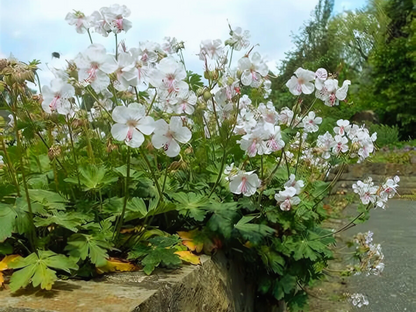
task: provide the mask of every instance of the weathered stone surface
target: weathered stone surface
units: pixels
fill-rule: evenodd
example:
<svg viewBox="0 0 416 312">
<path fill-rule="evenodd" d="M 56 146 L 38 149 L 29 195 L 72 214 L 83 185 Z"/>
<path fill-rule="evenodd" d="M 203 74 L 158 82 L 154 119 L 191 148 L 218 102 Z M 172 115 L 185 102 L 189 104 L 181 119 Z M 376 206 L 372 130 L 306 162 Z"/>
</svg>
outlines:
<svg viewBox="0 0 416 312">
<path fill-rule="evenodd" d="M 12 296 L 8 290 L 0 291 L 0 312 L 71 312 L 75 311 L 94 312 L 191 312 L 199 311 L 206 312 L 253 312 L 255 290 L 250 282 L 245 281 L 242 264 L 237 260 L 230 261 L 220 252 L 212 259 L 206 256 L 202 256 L 202 265 L 198 266 L 185 265 L 180 269 L 173 271 L 156 270 L 151 276 L 147 276 L 142 272 L 120 273 L 107 275 L 100 279 L 88 281 L 67 280 L 69 281 L 58 281 L 52 291 L 44 291 L 31 289 L 23 290 Z"/>
</svg>

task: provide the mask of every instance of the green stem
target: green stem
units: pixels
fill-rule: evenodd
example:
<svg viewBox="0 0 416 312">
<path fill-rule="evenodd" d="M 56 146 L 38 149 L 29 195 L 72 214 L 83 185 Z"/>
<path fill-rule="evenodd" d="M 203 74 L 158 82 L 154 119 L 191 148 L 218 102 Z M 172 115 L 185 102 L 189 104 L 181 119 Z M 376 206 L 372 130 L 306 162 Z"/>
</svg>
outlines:
<svg viewBox="0 0 416 312">
<path fill-rule="evenodd" d="M 296 177 L 296 175 L 297 171 L 300 157 L 302 144 L 302 133 L 303 135 L 302 131 L 300 132 L 299 147 L 298 152 L 296 165 L 295 169 L 295 173 L 294 173 Z"/>
<path fill-rule="evenodd" d="M 230 68 L 231 66 L 233 55 L 234 48 L 232 46 L 231 51 L 229 65 L 228 67 Z"/>
<path fill-rule="evenodd" d="M 222 176 L 225 163 L 226 157 L 226 149 L 227 148 L 223 147 L 223 155 L 221 164 L 219 172 L 217 179 L 208 196 L 208 198 L 210 198 L 214 192 L 220 181 Z"/>
<path fill-rule="evenodd" d="M 155 93 L 151 103 L 147 112 L 146 111 L 146 115 L 150 115 L 149 114 L 154 104 L 157 94 L 157 92 L 155 88 Z"/>
<path fill-rule="evenodd" d="M 158 182 L 157 178 L 151 165 L 149 161 L 146 156 L 142 150 L 140 150 L 140 152 L 148 167 L 153 179 L 155 182 L 156 187 L 158 191 L 160 198 L 161 202 L 163 199 L 163 193 Z"/>
<path fill-rule="evenodd" d="M 126 209 L 129 193 L 129 189 L 128 191 L 129 186 L 130 172 L 130 157 L 131 159 L 130 152 L 130 148 L 128 145 L 127 156 L 127 170 L 125 182 L 124 198 L 122 211 L 116 224 L 115 231 L 115 239 L 117 240 L 124 221 L 124 217 Z M 100 195 L 101 197 L 101 192 Z"/>
<path fill-rule="evenodd" d="M 74 143 L 73 139 L 72 130 L 69 118 L 67 118 L 68 132 L 69 130 L 70 139 L 73 155 L 74 161 L 76 168 L 77 173 L 78 187 L 81 188 L 79 173 L 79 171 L 77 159 Z"/>
<path fill-rule="evenodd" d="M 183 54 L 182 49 L 178 50 L 180 51 L 180 57 L 185 70 L 186 73 L 187 71 L 184 58 Z"/>
<path fill-rule="evenodd" d="M 138 88 L 134 86 L 133 88 L 134 88 L 136 96 L 136 100 L 138 104 L 139 102 L 139 94 L 137 89 Z"/>
<path fill-rule="evenodd" d="M 92 45 L 93 43 L 93 42 L 90 31 L 89 32 L 89 28 L 87 28 L 87 32 L 89 36 L 90 42 Z"/>
<path fill-rule="evenodd" d="M 116 46 L 115 50 L 116 52 L 115 59 L 118 60 L 118 42 L 117 33 L 115 33 L 115 48 Z"/>
<path fill-rule="evenodd" d="M 20 194 L 20 186 L 19 186 L 17 174 L 9 155 L 7 151 L 6 145 L 3 135 L 0 135 L 0 143 L 2 147 L 2 149 L 6 158 L 7 164 L 14 184 L 15 184 L 17 195 L 18 197 L 22 196 Z"/>
<path fill-rule="evenodd" d="M 36 247 L 36 228 L 34 222 L 34 217 L 27 185 L 24 167 L 24 162 L 22 152 L 22 145 L 17 124 L 17 119 L 16 115 L 17 107 L 17 95 L 14 101 L 14 108 L 12 112 L 14 123 L 14 128 L 16 136 L 17 146 L 17 152 L 20 163 L 20 169 L 22 176 L 23 187 L 24 187 L 26 199 L 28 207 L 28 211 L 30 222 L 30 229 L 28 234 L 29 238 L 29 241 L 33 251 L 38 254 Z"/>
</svg>

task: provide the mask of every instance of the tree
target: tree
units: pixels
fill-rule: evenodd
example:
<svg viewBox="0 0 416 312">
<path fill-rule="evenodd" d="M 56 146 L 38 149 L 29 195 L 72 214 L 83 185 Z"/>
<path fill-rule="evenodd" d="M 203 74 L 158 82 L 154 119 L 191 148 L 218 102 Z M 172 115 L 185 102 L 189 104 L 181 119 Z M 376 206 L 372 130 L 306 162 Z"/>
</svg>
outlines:
<svg viewBox="0 0 416 312">
<path fill-rule="evenodd" d="M 385 43 L 377 47 L 369 60 L 372 69 L 371 76 L 373 83 L 371 92 L 374 94 L 374 101 L 373 105 L 381 116 L 381 121 L 386 124 L 390 125 L 399 124 L 402 139 L 413 138 L 415 137 L 414 129 L 416 128 L 416 69 L 416 23 L 414 6 L 412 0 L 390 0 L 386 7 L 386 13 L 390 21 L 384 35 Z"/>
</svg>

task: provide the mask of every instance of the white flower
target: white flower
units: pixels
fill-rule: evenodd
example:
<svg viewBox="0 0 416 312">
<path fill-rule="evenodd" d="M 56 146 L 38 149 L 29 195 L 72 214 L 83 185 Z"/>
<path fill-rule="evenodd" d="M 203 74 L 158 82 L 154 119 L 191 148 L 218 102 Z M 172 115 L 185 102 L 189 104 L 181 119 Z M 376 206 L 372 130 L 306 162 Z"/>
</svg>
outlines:
<svg viewBox="0 0 416 312">
<path fill-rule="evenodd" d="M 222 46 L 222 42 L 219 38 L 214 40 L 203 40 L 200 45 L 200 52 L 199 57 L 201 60 L 205 60 L 207 56 L 212 59 L 216 60 L 220 58 L 224 53 L 224 47 Z"/>
<path fill-rule="evenodd" d="M 241 58 L 238 62 L 238 67 L 242 72 L 241 79 L 241 83 L 246 86 L 250 86 L 254 88 L 258 88 L 261 84 L 262 80 L 261 77 L 265 77 L 268 73 L 268 68 L 262 59 L 259 53 L 256 52 L 251 55 L 251 60 L 247 57 Z"/>
<path fill-rule="evenodd" d="M 279 115 L 278 115 L 272 102 L 268 101 L 266 105 L 264 103 L 260 103 L 258 107 L 258 110 L 261 114 L 263 121 L 274 125 L 276 123 L 277 123 Z"/>
<path fill-rule="evenodd" d="M 254 194 L 257 190 L 261 183 L 261 181 L 258 177 L 254 172 L 255 171 L 248 172 L 240 171 L 237 175 L 233 177 L 230 183 L 229 187 L 231 192 L 235 194 L 242 194 L 245 196 L 250 196 Z"/>
<path fill-rule="evenodd" d="M 155 130 L 154 134 L 152 138 L 152 143 L 155 148 L 163 148 L 167 156 L 172 157 L 176 157 L 180 152 L 180 147 L 177 141 L 181 143 L 187 143 L 191 139 L 192 135 L 191 131 L 186 127 L 183 126 L 182 118 L 175 116 L 171 118 L 169 126 L 164 119 L 160 119 L 155 122 Z"/>
<path fill-rule="evenodd" d="M 343 153 L 347 152 L 349 148 L 348 144 L 348 140 L 345 136 L 337 135 L 334 138 L 335 142 L 332 150 L 335 155 L 337 155 L 342 152 Z"/>
<path fill-rule="evenodd" d="M 318 125 L 322 123 L 322 118 L 320 117 L 316 117 L 315 119 L 315 114 L 312 110 L 308 115 L 303 118 L 303 125 L 305 132 L 311 133 L 312 132 L 317 132 L 319 128 L 319 126 Z"/>
<path fill-rule="evenodd" d="M 319 135 L 317 141 L 317 147 L 319 147 L 322 151 L 322 158 L 327 159 L 331 158 L 330 157 L 330 153 L 329 152 L 331 148 L 335 145 L 335 141 L 331 134 L 327 131 L 324 135 Z"/>
<path fill-rule="evenodd" d="M 304 182 L 301 180 L 295 180 L 295 175 L 293 174 L 291 174 L 289 179 L 284 185 L 285 189 L 287 187 L 291 187 L 295 188 L 296 192 L 296 194 L 300 194 L 302 186 L 303 188 L 304 186 Z"/>
<path fill-rule="evenodd" d="M 339 125 L 333 129 L 335 133 L 342 136 L 347 132 L 348 132 L 351 127 L 350 125 L 350 121 L 341 119 L 337 121 L 337 125 Z"/>
<path fill-rule="evenodd" d="M 76 27 L 76 31 L 81 34 L 85 33 L 87 29 L 91 27 L 91 17 L 86 17 L 83 12 L 78 11 L 74 11 L 74 13 L 71 12 L 66 15 L 65 19 L 68 23 L 70 25 L 75 25 Z"/>
<path fill-rule="evenodd" d="M 319 68 L 315 73 L 315 86 L 317 90 L 321 90 L 326 79 L 327 79 L 328 75 L 326 69 L 322 68 Z"/>
<path fill-rule="evenodd" d="M 356 293 L 354 293 L 351 297 L 350 299 L 352 304 L 360 308 L 365 305 L 368 305 L 369 303 L 368 299 L 362 294 Z"/>
<path fill-rule="evenodd" d="M 189 87 L 187 83 L 182 80 L 186 78 L 186 72 L 182 64 L 170 57 L 161 60 L 158 65 L 158 69 L 153 71 L 149 74 L 150 82 L 156 87 L 161 89 L 162 92 L 166 92 L 169 97 L 172 93 L 179 94 L 188 92 Z"/>
<path fill-rule="evenodd" d="M 140 147 L 144 141 L 144 135 L 142 134 L 149 135 L 155 130 L 155 123 L 152 117 L 148 116 L 145 116 L 145 108 L 143 105 L 136 103 L 131 103 L 128 107 L 122 106 L 117 106 L 113 111 L 112 115 L 113 119 L 117 123 L 112 126 L 111 131 L 113 137 L 119 141 L 124 141 L 129 146 L 135 148 Z"/>
<path fill-rule="evenodd" d="M 363 204 L 367 205 L 367 204 L 376 202 L 377 198 L 376 194 L 378 190 L 378 187 L 374 186 L 374 183 L 373 183 L 371 178 L 369 178 L 363 182 L 359 180 L 357 183 L 352 185 L 354 192 L 358 194 Z"/>
<path fill-rule="evenodd" d="M 178 52 L 179 45 L 177 39 L 174 37 L 165 37 L 164 40 L 167 41 L 163 43 L 162 46 L 162 50 L 169 54 L 173 54 Z"/>
<path fill-rule="evenodd" d="M 315 73 L 311 71 L 303 69 L 304 68 L 298 68 L 295 72 L 296 76 L 292 76 L 290 80 L 286 83 L 286 85 L 289 89 L 290 92 L 295 95 L 299 95 L 302 93 L 307 94 L 311 94 L 314 90 L 314 85 L 311 81 L 315 80 Z"/>
<path fill-rule="evenodd" d="M 50 82 L 50 86 L 43 86 L 42 89 L 43 100 L 42 105 L 43 110 L 48 113 L 58 112 L 59 114 L 66 115 L 70 112 L 71 108 L 71 104 L 68 99 L 72 98 L 75 94 L 75 90 L 73 86 L 60 79 L 54 79 Z"/>
<path fill-rule="evenodd" d="M 250 36 L 248 29 L 243 32 L 241 27 L 235 27 L 230 33 L 232 37 L 232 38 L 227 41 L 234 49 L 234 50 L 239 51 L 243 48 L 247 48 L 250 44 L 249 40 L 248 39 Z"/>
<path fill-rule="evenodd" d="M 118 60 L 117 61 L 118 65 L 118 69 L 116 70 L 117 80 L 114 84 L 115 88 L 120 91 L 125 91 L 131 86 L 137 86 L 138 83 L 137 78 L 136 68 L 135 66 L 136 64 L 131 54 L 127 52 L 120 52 L 118 56 Z"/>
<path fill-rule="evenodd" d="M 78 77 L 80 82 L 86 84 L 91 84 L 92 88 L 98 93 L 106 89 L 110 82 L 110 80 L 107 74 L 113 73 L 118 67 L 116 61 L 113 56 L 106 54 L 106 50 L 103 45 L 97 44 L 92 44 L 85 50 L 83 54 L 79 53 L 75 60 L 75 62 L 79 70 L 78 73 Z"/>
<path fill-rule="evenodd" d="M 287 107 L 284 107 L 280 112 L 279 117 L 278 115 L 279 124 L 282 125 L 290 126 L 291 123 L 294 115 L 294 112 Z"/>
<path fill-rule="evenodd" d="M 0 156 L 0 167 L 3 166 L 4 166 L 3 156 L 1 154 Z"/>
<path fill-rule="evenodd" d="M 339 105 L 339 100 L 345 100 L 347 95 L 348 87 L 351 83 L 349 80 L 345 80 L 341 88 L 338 87 L 338 80 L 334 79 L 329 79 L 324 82 L 324 86 L 319 90 L 317 90 L 315 96 L 323 101 L 324 101 L 325 105 L 330 106 L 330 107 Z"/>
<path fill-rule="evenodd" d="M 292 208 L 291 207 L 300 203 L 300 198 L 297 196 L 295 196 L 297 192 L 296 188 L 294 187 L 286 187 L 285 185 L 285 190 L 283 191 L 279 191 L 279 193 L 275 194 L 275 198 L 278 203 L 280 203 L 280 209 L 284 211 L 288 211 Z"/>
<path fill-rule="evenodd" d="M 388 179 L 385 184 L 382 185 L 382 189 L 380 193 L 380 196 L 383 201 L 387 201 L 387 199 L 392 198 L 397 192 L 398 184 L 400 181 L 400 180 L 399 176 L 396 176 L 392 179 Z"/>
<path fill-rule="evenodd" d="M 117 34 L 124 30 L 126 33 L 132 26 L 132 22 L 124 18 L 130 16 L 131 11 L 124 5 L 114 4 L 109 7 L 104 7 L 100 9 L 100 11 L 106 22 L 103 27 L 108 32 L 113 32 Z"/>
</svg>

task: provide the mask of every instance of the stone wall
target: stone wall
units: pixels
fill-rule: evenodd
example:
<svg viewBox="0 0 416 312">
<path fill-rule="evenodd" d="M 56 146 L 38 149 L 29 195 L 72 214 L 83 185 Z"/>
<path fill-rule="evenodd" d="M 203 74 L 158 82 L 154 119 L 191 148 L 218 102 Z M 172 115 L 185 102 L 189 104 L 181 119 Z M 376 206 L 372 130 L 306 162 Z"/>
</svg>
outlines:
<svg viewBox="0 0 416 312">
<path fill-rule="evenodd" d="M 142 272 L 118 273 L 105 275 L 100 279 L 88 281 L 74 280 L 58 281 L 52 291 L 44 291 L 29 288 L 12 295 L 7 289 L 0 292 L 0 312 L 71 312 L 75 311 L 92 312 L 215 312 L 254 312 L 255 290 L 253 283 L 247 280 L 241 260 L 237 259 L 229 260 L 223 253 L 219 252 L 213 258 L 206 256 L 201 256 L 202 264 L 197 266 L 185 265 L 180 269 L 172 271 L 157 269 L 152 275 L 147 276 Z"/>
<path fill-rule="evenodd" d="M 332 193 L 334 194 L 341 191 L 348 193 L 352 192 L 352 185 L 359 180 L 363 180 L 370 176 L 376 184 L 381 184 L 388 178 L 398 175 L 400 177 L 400 181 L 398 191 L 399 195 L 409 195 L 416 194 L 416 164 L 402 164 L 380 163 L 373 163 L 368 162 L 361 164 L 355 164 L 347 166 L 337 183 L 333 186 Z M 327 180 L 330 181 L 334 178 L 339 169 L 338 167 L 330 173 Z"/>
</svg>

